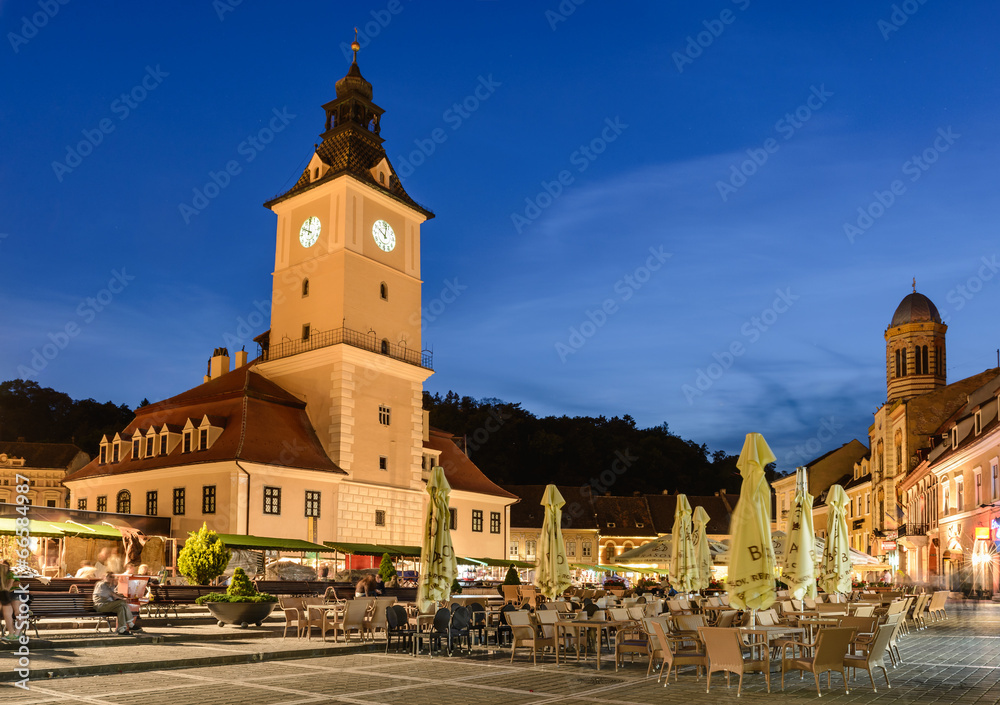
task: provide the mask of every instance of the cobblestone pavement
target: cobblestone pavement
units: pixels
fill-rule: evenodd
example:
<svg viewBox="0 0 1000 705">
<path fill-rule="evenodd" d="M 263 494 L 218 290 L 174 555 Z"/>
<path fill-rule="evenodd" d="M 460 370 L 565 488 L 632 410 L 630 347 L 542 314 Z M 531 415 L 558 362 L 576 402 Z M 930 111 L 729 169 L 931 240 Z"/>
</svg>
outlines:
<svg viewBox="0 0 1000 705">
<path fill-rule="evenodd" d="M 511 665 L 508 652 L 489 656 L 416 658 L 404 655 L 356 654 L 234 665 L 31 681 L 29 692 L 5 684 L 0 687 L 0 704 L 69 703 L 167 705 L 249 703 L 293 705 L 297 703 L 405 703 L 409 705 L 472 705 L 538 703 L 568 705 L 676 703 L 708 703 L 735 696 L 735 684 L 727 691 L 724 677 L 714 676 L 711 694 L 705 694 L 705 681 L 686 671 L 667 687 L 646 676 L 646 660 L 638 659 L 615 674 L 612 660 L 605 656 L 599 673 L 592 660 L 556 666 L 549 655 L 534 668 L 524 651 Z M 824 689 L 824 702 L 910 703 L 1000 703 L 1000 604 L 979 607 L 949 607 L 949 619 L 904 637 L 900 645 L 903 664 L 889 670 L 892 689 L 877 675 L 878 692 L 874 694 L 866 673 L 859 672 L 846 695 L 838 674 L 832 690 Z M 784 693 L 780 689 L 780 674 L 774 673 L 772 694 L 767 694 L 760 674 L 745 676 L 742 701 L 751 702 L 811 703 L 817 700 L 812 679 L 789 678 Z"/>
</svg>

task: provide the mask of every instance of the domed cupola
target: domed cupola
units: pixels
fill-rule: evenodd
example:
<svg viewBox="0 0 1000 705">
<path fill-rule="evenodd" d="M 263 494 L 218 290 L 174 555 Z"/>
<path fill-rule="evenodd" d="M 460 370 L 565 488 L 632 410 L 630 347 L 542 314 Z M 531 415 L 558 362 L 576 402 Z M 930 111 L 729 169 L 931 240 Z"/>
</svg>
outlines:
<svg viewBox="0 0 1000 705">
<path fill-rule="evenodd" d="M 934 303 L 926 295 L 916 292 L 914 279 L 913 291 L 904 298 L 897 307 L 885 332 L 886 354 L 887 402 L 906 400 L 931 391 L 946 385 L 946 362 L 945 335 L 947 330 Z"/>
</svg>

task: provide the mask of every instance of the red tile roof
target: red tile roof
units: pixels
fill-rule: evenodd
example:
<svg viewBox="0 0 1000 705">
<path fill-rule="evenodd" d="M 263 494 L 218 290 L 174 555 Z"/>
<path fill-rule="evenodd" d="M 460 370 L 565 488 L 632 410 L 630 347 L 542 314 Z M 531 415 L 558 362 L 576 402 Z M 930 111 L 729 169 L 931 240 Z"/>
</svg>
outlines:
<svg viewBox="0 0 1000 705">
<path fill-rule="evenodd" d="M 505 490 L 490 480 L 455 443 L 453 434 L 433 427 L 429 431 L 429 439 L 423 443 L 425 448 L 440 451 L 439 465 L 444 469 L 446 478 L 453 490 L 464 491 L 518 500 L 517 496 Z"/>
<path fill-rule="evenodd" d="M 178 395 L 138 409 L 135 418 L 121 435 L 129 439 L 137 428 L 143 433 L 152 426 L 159 430 L 164 425 L 181 428 L 189 417 L 199 420 L 207 414 L 217 423 L 224 419 L 224 430 L 208 449 L 185 452 L 179 443 L 169 454 L 136 459 L 131 456 L 131 443 L 124 444 L 121 462 L 101 464 L 98 458 L 66 477 L 67 481 L 171 467 L 234 460 L 346 474 L 329 459 L 311 425 L 305 410 L 305 403 L 253 370 L 251 363 Z"/>
</svg>

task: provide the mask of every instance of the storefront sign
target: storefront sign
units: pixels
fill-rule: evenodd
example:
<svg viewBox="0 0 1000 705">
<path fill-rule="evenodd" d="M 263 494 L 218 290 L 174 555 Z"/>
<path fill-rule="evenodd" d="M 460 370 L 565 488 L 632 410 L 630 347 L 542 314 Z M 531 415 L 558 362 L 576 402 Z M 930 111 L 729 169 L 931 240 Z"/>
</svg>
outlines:
<svg viewBox="0 0 1000 705">
<path fill-rule="evenodd" d="M 896 541 L 883 540 L 881 543 L 881 549 L 883 552 L 887 552 L 896 551 L 897 547 Z"/>
<path fill-rule="evenodd" d="M 990 531 L 989 527 L 975 527 L 975 538 L 979 539 L 990 540 Z"/>
</svg>

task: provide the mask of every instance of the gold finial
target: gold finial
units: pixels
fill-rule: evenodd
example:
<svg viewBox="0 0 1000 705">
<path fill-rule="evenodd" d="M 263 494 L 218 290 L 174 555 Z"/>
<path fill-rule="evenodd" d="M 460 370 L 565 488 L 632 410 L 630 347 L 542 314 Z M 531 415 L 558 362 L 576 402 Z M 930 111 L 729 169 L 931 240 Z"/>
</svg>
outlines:
<svg viewBox="0 0 1000 705">
<path fill-rule="evenodd" d="M 351 45 L 351 48 L 353 52 L 353 62 L 356 64 L 357 54 L 361 47 L 358 41 L 358 28 L 356 27 L 354 28 L 355 34 L 355 38 Z"/>
<path fill-rule="evenodd" d="M 915 281 L 915 277 L 913 277 L 912 284 L 913 289 L 913 293 L 916 293 Z"/>
</svg>

